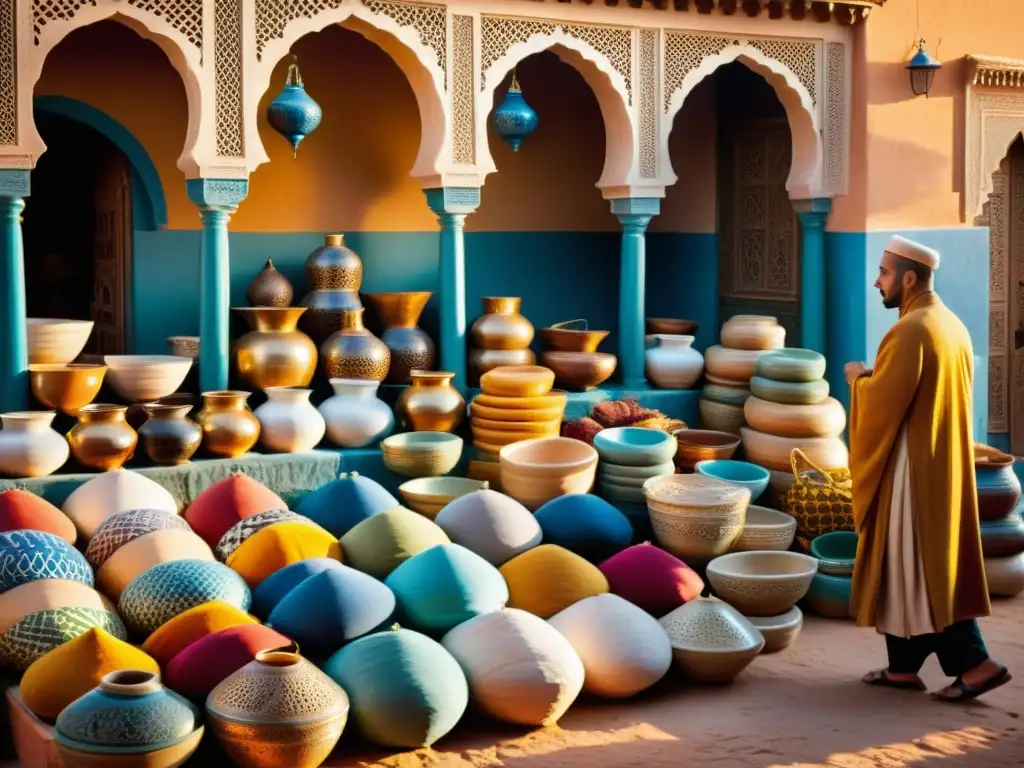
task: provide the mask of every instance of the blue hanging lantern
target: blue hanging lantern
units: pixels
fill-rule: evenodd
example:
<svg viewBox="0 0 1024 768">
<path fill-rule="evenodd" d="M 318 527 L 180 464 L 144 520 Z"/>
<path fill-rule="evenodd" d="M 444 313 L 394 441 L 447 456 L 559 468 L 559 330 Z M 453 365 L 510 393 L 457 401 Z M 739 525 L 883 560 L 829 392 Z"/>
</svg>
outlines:
<svg viewBox="0 0 1024 768">
<path fill-rule="evenodd" d="M 297 63 L 297 56 L 292 55 L 293 62 L 289 65 L 286 82 L 282 91 L 267 108 L 267 115 L 270 125 L 290 142 L 293 148 L 293 160 L 297 155 L 297 149 L 302 140 L 317 128 L 322 118 L 322 109 L 305 91 L 300 72 Z"/>
<path fill-rule="evenodd" d="M 925 50 L 925 42 L 922 38 L 918 43 L 918 49 L 906 67 L 910 74 L 912 91 L 916 95 L 929 95 L 936 72 L 941 69 L 942 64 Z"/>
<path fill-rule="evenodd" d="M 492 123 L 499 137 L 508 143 L 517 152 L 520 144 L 536 130 L 538 123 L 538 116 L 536 112 L 524 99 L 514 71 L 513 72 L 512 82 L 502 102 L 492 113 Z"/>
</svg>

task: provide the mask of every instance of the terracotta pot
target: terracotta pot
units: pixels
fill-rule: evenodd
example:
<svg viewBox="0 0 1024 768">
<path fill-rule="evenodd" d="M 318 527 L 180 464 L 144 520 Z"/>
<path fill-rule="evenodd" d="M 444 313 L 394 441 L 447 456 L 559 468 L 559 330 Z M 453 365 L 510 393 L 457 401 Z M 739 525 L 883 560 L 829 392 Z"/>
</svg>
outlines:
<svg viewBox="0 0 1024 768">
<path fill-rule="evenodd" d="M 693 320 L 670 318 L 660 318 L 648 317 L 645 322 L 646 328 L 646 333 L 652 335 L 660 334 L 681 335 L 691 335 L 695 334 L 699 326 L 698 322 Z"/>
<path fill-rule="evenodd" d="M 775 317 L 755 315 L 735 315 L 722 325 L 720 337 L 722 345 L 727 348 L 741 350 L 774 350 L 784 347 L 786 333 Z"/>
<path fill-rule="evenodd" d="M 741 430 L 743 446 L 748 460 L 765 468 L 780 472 L 792 471 L 791 456 L 793 448 L 800 448 L 812 462 L 825 469 L 847 468 L 849 464 L 849 455 L 847 447 L 840 437 L 803 438 L 789 438 L 770 435 L 744 426 Z"/>
<path fill-rule="evenodd" d="M 280 272 L 273 265 L 272 259 L 268 259 L 264 267 L 256 276 L 249 285 L 247 289 L 247 297 L 251 307 L 290 307 L 293 297 L 293 287 L 290 281 Z"/>
<path fill-rule="evenodd" d="M 478 349 L 497 350 L 523 350 L 529 346 L 534 336 L 534 326 L 520 314 L 522 299 L 518 297 L 483 297 L 483 314 L 471 325 L 470 334 L 473 346 Z"/>
<path fill-rule="evenodd" d="M 990 596 L 1007 598 L 1015 597 L 1024 591 L 1024 553 L 1013 557 L 985 558 L 984 565 Z"/>
<path fill-rule="evenodd" d="M 106 365 L 80 364 L 34 364 L 29 366 L 29 377 L 32 394 L 47 408 L 58 410 L 73 417 L 81 407 L 92 402 L 97 395 L 102 385 L 106 370 Z"/>
<path fill-rule="evenodd" d="M 366 379 L 382 382 L 387 375 L 392 357 L 389 348 L 363 326 L 363 308 L 340 312 L 341 328 L 330 336 L 321 346 L 322 368 L 327 378 Z"/>
<path fill-rule="evenodd" d="M 719 378 L 735 382 L 746 383 L 755 375 L 758 359 L 768 350 L 746 350 L 730 349 L 718 344 L 707 349 L 705 353 L 705 370 L 710 374 Z"/>
<path fill-rule="evenodd" d="M 34 412 L 12 412 L 0 414 L 0 474 L 10 477 L 37 477 L 50 475 L 65 464 L 69 456 L 69 447 L 66 439 L 50 427 L 57 413 L 51 411 Z"/>
<path fill-rule="evenodd" d="M 483 374 L 498 367 L 505 366 L 532 365 L 536 363 L 536 355 L 530 348 L 520 350 L 495 350 L 473 349 L 469 351 L 468 360 L 470 368 L 476 379 Z"/>
<path fill-rule="evenodd" d="M 260 422 L 260 443 L 272 451 L 286 453 L 312 451 L 323 438 L 326 427 L 324 418 L 310 402 L 311 389 L 275 387 L 266 389 L 267 401 L 253 412 Z"/>
<path fill-rule="evenodd" d="M 71 451 L 77 461 L 87 467 L 104 471 L 120 469 L 134 454 L 138 441 L 138 434 L 126 421 L 127 406 L 108 404 L 92 404 L 80 408 L 78 415 L 78 423 L 68 432 L 68 440 Z"/>
<path fill-rule="evenodd" d="M 979 517 L 983 520 L 997 520 L 1009 514 L 1020 502 L 1022 493 L 1021 484 L 1014 471 L 1014 457 L 986 446 L 976 445 L 975 470 L 978 497 Z"/>
<path fill-rule="evenodd" d="M 981 523 L 981 534 L 983 554 L 986 558 L 1001 557 L 1011 557 L 1024 553 L 1024 519 L 1018 511 L 1014 510 L 1004 517 L 998 520 L 986 520 Z"/>
<path fill-rule="evenodd" d="M 139 428 L 138 433 L 146 453 L 153 462 L 162 465 L 177 465 L 187 463 L 195 453 L 201 444 L 203 433 L 199 425 L 187 417 L 193 406 L 155 403 L 142 406 L 149 419 Z"/>
<path fill-rule="evenodd" d="M 394 427 L 394 416 L 391 408 L 377 397 L 379 382 L 362 379 L 330 379 L 335 395 L 322 402 L 318 409 L 325 420 L 327 435 L 330 441 L 342 447 L 353 448 L 364 447 L 389 435 Z"/>
<path fill-rule="evenodd" d="M 247 401 L 252 393 L 241 391 L 212 391 L 202 393 L 203 406 L 197 416 L 197 420 L 203 432 L 203 442 L 207 451 L 214 456 L 233 458 L 247 453 L 257 442 L 260 432 L 260 422 L 248 407 Z"/>
<path fill-rule="evenodd" d="M 731 459 L 741 443 L 739 436 L 731 433 L 713 430 L 685 429 L 679 429 L 672 433 L 677 439 L 678 448 L 674 460 L 677 467 L 684 472 L 693 472 L 695 464 L 700 461 L 717 459 L 726 460 Z"/>
<path fill-rule="evenodd" d="M 542 353 L 541 364 L 551 369 L 555 374 L 555 380 L 558 386 L 570 391 L 585 391 L 595 389 L 611 377 L 617 366 L 617 358 L 614 354 L 594 352 L 549 351 Z"/>
<path fill-rule="evenodd" d="M 385 382 L 395 384 L 408 384 L 410 379 L 409 375 L 412 370 L 432 370 L 436 360 L 436 347 L 428 334 L 416 325 L 432 293 L 428 291 L 366 294 L 365 297 L 385 327 L 380 339 L 390 348 L 391 362 Z"/>
<path fill-rule="evenodd" d="M 698 402 L 698 408 L 701 426 L 708 430 L 730 433 L 739 436 L 741 428 L 746 425 L 743 406 L 719 403 L 701 397 Z"/>
<path fill-rule="evenodd" d="M 831 397 L 821 403 L 813 405 L 792 405 L 775 403 L 755 397 L 751 397 L 745 401 L 744 410 L 746 421 L 754 430 L 782 437 L 802 438 L 835 437 L 841 434 L 846 424 L 846 414 L 840 402 Z"/>
<path fill-rule="evenodd" d="M 358 293 L 362 281 L 363 269 L 361 260 L 355 252 L 345 246 L 342 234 L 330 234 L 325 236 L 325 245 L 313 251 L 307 259 L 305 266 L 309 292 L 299 304 L 310 309 L 302 318 L 301 323 L 303 329 L 317 344 L 321 344 L 334 332 L 338 330 L 342 312 L 363 308 Z"/>
<path fill-rule="evenodd" d="M 598 457 L 596 449 L 586 443 L 570 438 L 553 437 L 527 440 L 504 446 L 499 452 L 500 472 L 500 484 L 504 492 L 531 510 L 536 510 L 552 499 L 564 495 L 590 492 L 595 480 Z"/>
<path fill-rule="evenodd" d="M 233 359 L 239 382 L 244 386 L 259 389 L 274 387 L 304 387 L 309 384 L 316 370 L 318 349 L 308 335 L 296 329 L 299 319 L 307 310 L 302 307 L 236 308 L 253 329 L 236 340 L 233 351 Z"/>
<path fill-rule="evenodd" d="M 466 404 L 462 395 L 452 385 L 453 373 L 445 372 L 415 370 L 411 372 L 411 384 L 399 397 L 395 405 L 395 413 L 406 428 L 416 431 L 454 432 L 464 419 L 466 411 Z"/>
</svg>

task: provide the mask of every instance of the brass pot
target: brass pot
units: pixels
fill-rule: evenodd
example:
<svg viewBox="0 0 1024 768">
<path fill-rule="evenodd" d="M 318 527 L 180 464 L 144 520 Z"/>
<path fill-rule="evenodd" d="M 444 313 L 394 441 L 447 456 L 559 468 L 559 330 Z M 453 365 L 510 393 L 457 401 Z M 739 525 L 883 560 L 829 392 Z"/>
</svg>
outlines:
<svg viewBox="0 0 1024 768">
<path fill-rule="evenodd" d="M 475 378 L 495 368 L 502 366 L 513 366 L 534 365 L 536 361 L 536 356 L 530 348 L 519 350 L 500 350 L 470 349 L 468 357 L 470 368 Z"/>
<path fill-rule="evenodd" d="M 252 307 L 290 307 L 293 297 L 293 287 L 291 283 L 273 264 L 272 259 L 268 259 L 264 267 L 247 287 L 247 298 Z"/>
<path fill-rule="evenodd" d="M 139 434 L 146 454 L 153 462 L 163 465 L 177 465 L 187 463 L 195 453 L 201 443 L 203 434 L 201 427 L 186 416 L 192 409 L 192 405 L 183 405 L 151 403 L 141 406 L 149 419 L 139 428 Z"/>
<path fill-rule="evenodd" d="M 216 456 L 232 458 L 245 454 L 257 443 L 260 432 L 260 422 L 248 407 L 247 402 L 252 393 L 241 391 L 212 391 L 202 393 L 203 406 L 197 416 L 197 420 L 202 430 L 204 446 L 209 453 Z"/>
<path fill-rule="evenodd" d="M 138 442 L 138 434 L 126 421 L 128 406 L 109 404 L 89 404 L 78 410 L 78 422 L 68 433 L 67 438 L 72 454 L 79 463 L 87 467 L 104 471 L 119 470 L 133 455 Z"/>
<path fill-rule="evenodd" d="M 33 364 L 29 366 L 29 375 L 32 394 L 47 408 L 58 409 L 69 416 L 75 416 L 80 408 L 92 402 L 99 392 L 106 372 L 106 365 L 67 363 L 69 364 Z"/>
<path fill-rule="evenodd" d="M 341 311 L 341 329 L 332 334 L 321 347 L 322 368 L 327 378 L 362 379 L 383 381 L 387 375 L 390 365 L 391 356 L 389 347 L 363 327 L 363 308 Z"/>
<path fill-rule="evenodd" d="M 465 416 L 466 404 L 460 392 L 452 386 L 453 373 L 447 372 L 413 370 L 410 375 L 412 383 L 399 397 L 395 405 L 395 410 L 404 426 L 414 431 L 454 432 Z"/>
<path fill-rule="evenodd" d="M 265 389 L 271 387 L 306 387 L 311 381 L 316 370 L 318 351 L 315 343 L 304 333 L 296 329 L 299 319 L 306 311 L 305 307 L 236 308 L 253 329 L 237 340 L 234 345 L 233 358 L 239 382 L 244 386 L 256 389 Z"/>
<path fill-rule="evenodd" d="M 328 234 L 325 238 L 325 245 L 314 250 L 307 259 L 305 266 L 309 291 L 299 304 L 310 309 L 302 318 L 301 324 L 304 331 L 318 344 L 322 344 L 339 326 L 340 314 L 345 311 L 363 308 L 358 293 L 362 281 L 363 269 L 361 260 L 355 252 L 344 246 L 344 239 L 342 234 Z"/>
<path fill-rule="evenodd" d="M 368 294 L 364 296 L 385 328 L 380 338 L 389 348 L 391 355 L 391 363 L 385 382 L 395 384 L 409 384 L 411 370 L 432 370 L 436 360 L 435 346 L 429 335 L 416 325 L 432 293 L 427 291 Z"/>
<path fill-rule="evenodd" d="M 522 299 L 518 297 L 483 297 L 483 314 L 473 324 L 470 331 L 473 346 L 478 349 L 497 350 L 523 350 L 530 346 L 534 336 L 534 326 L 520 314 Z"/>
</svg>

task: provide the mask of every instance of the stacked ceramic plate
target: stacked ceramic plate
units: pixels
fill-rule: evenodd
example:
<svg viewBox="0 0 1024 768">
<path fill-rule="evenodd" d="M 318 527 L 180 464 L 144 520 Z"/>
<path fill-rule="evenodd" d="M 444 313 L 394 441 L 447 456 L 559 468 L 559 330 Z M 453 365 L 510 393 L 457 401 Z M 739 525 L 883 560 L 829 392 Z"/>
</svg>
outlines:
<svg viewBox="0 0 1024 768">
<path fill-rule="evenodd" d="M 656 429 L 640 427 L 624 427 L 601 430 L 595 437 L 593 443 L 599 454 L 598 477 L 598 492 L 611 503 L 645 504 L 642 485 L 648 478 L 675 473 L 673 458 L 677 450 L 677 441 L 673 435 Z"/>
</svg>

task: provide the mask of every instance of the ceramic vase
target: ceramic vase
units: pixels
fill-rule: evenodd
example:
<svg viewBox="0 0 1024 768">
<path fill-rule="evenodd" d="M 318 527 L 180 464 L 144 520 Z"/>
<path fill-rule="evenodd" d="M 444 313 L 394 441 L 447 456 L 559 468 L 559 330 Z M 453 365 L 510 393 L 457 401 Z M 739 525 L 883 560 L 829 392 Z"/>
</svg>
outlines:
<svg viewBox="0 0 1024 768">
<path fill-rule="evenodd" d="M 314 768 L 323 764 L 339 740 L 346 724 L 350 707 L 348 696 L 333 680 L 299 655 L 297 645 L 288 648 L 259 652 L 255 659 L 219 683 L 207 697 L 206 707 L 210 728 L 232 761 L 243 768 Z"/>
<path fill-rule="evenodd" d="M 362 280 L 363 269 L 361 260 L 355 252 L 345 246 L 342 234 L 330 234 L 325 236 L 325 245 L 314 250 L 307 259 L 305 267 L 309 291 L 299 304 L 309 309 L 301 320 L 301 328 L 319 345 L 340 327 L 340 312 L 363 308 L 358 293 Z"/>
<path fill-rule="evenodd" d="M 238 379 L 243 386 L 258 389 L 273 387 L 307 387 L 316 371 L 318 356 L 317 347 L 309 336 L 297 329 L 298 321 L 307 310 L 303 307 L 236 308 L 253 329 L 236 340 L 233 351 L 233 360 Z"/>
<path fill-rule="evenodd" d="M 384 330 L 380 338 L 389 348 L 391 355 L 390 367 L 384 383 L 393 384 L 409 384 L 409 373 L 414 370 L 432 370 L 437 356 L 435 346 L 429 335 L 417 326 L 420 317 L 432 294 L 428 291 L 388 293 L 366 294 L 366 298 L 383 324 Z"/>
<path fill-rule="evenodd" d="M 659 388 L 672 389 L 690 389 L 700 379 L 704 369 L 704 359 L 700 352 L 692 348 L 694 337 L 686 335 L 655 334 L 657 345 L 645 352 L 646 373 L 649 379 Z"/>
<path fill-rule="evenodd" d="M 380 382 L 364 379 L 345 379 L 337 378 L 330 381 L 335 394 L 320 404 L 318 410 L 325 420 L 327 436 L 331 442 L 344 448 L 357 448 L 367 446 L 389 435 L 394 427 L 395 419 L 391 408 L 376 396 Z"/>
<path fill-rule="evenodd" d="M 342 311 L 340 315 L 341 327 L 326 340 L 321 348 L 322 366 L 327 378 L 367 379 L 379 382 L 384 380 L 388 372 L 391 359 L 390 349 L 385 344 L 366 329 L 363 324 L 363 308 Z"/>
<path fill-rule="evenodd" d="M 197 421 L 202 429 L 204 446 L 209 453 L 215 456 L 233 458 L 247 453 L 257 442 L 260 432 L 260 422 L 248 407 L 247 402 L 251 393 L 242 391 L 213 391 L 202 393 L 203 405 L 197 416 Z"/>
<path fill-rule="evenodd" d="M 202 430 L 196 422 L 187 417 L 193 406 L 183 405 L 154 403 L 142 406 L 148 418 L 138 431 L 145 453 L 154 463 L 162 465 L 177 465 L 187 463 L 199 448 L 202 440 Z"/>
<path fill-rule="evenodd" d="M 978 499 L 979 517 L 983 520 L 998 520 L 1011 512 L 1020 501 L 1022 493 L 1021 484 L 1014 471 L 1014 457 L 991 449 L 985 450 L 978 449 L 976 453 L 975 469 Z"/>
<path fill-rule="evenodd" d="M 283 453 L 290 453 L 310 451 L 322 440 L 326 428 L 324 416 L 309 402 L 313 390 L 286 387 L 266 388 L 267 401 L 253 412 L 261 424 L 260 443 L 272 451 Z"/>
<path fill-rule="evenodd" d="M 699 596 L 661 618 L 659 622 L 670 639 L 676 664 L 687 677 L 701 683 L 728 683 L 743 671 L 763 649 L 766 641 L 757 628 L 736 609 L 717 598 Z"/>
<path fill-rule="evenodd" d="M 473 324 L 470 331 L 473 346 L 479 349 L 496 350 L 522 350 L 527 348 L 532 341 L 535 333 L 533 325 L 520 314 L 522 299 L 518 297 L 483 297 L 483 314 Z"/>
<path fill-rule="evenodd" d="M 268 259 L 265 265 L 249 285 L 247 289 L 247 297 L 251 307 L 290 307 L 294 293 L 292 284 L 273 264 L 272 259 Z"/>
<path fill-rule="evenodd" d="M 0 414 L 0 474 L 10 477 L 38 477 L 50 475 L 65 464 L 69 456 L 70 450 L 66 439 L 50 427 L 57 413 L 51 411 L 35 412 L 12 412 Z"/>
<path fill-rule="evenodd" d="M 458 390 L 451 385 L 455 374 L 448 372 L 426 371 L 411 371 L 411 384 L 399 397 L 395 406 L 395 411 L 404 427 L 412 431 L 454 432 L 464 419 L 466 408 L 465 400 Z"/>
<path fill-rule="evenodd" d="M 126 422 L 127 406 L 108 404 L 91 404 L 79 409 L 77 424 L 70 431 L 67 437 L 71 452 L 75 459 L 84 466 L 102 471 L 119 470 L 133 455 L 138 442 L 138 433 Z"/>
</svg>

